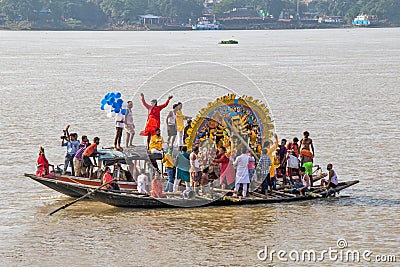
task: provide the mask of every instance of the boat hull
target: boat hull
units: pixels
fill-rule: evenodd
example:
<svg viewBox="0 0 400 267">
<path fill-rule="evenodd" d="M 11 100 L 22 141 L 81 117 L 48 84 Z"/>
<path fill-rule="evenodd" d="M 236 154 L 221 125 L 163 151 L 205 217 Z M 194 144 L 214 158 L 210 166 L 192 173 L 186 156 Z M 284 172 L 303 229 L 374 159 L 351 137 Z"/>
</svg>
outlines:
<svg viewBox="0 0 400 267">
<path fill-rule="evenodd" d="M 75 198 L 80 197 L 86 194 L 89 190 L 97 187 L 101 185 L 101 181 L 99 179 L 93 180 L 81 177 L 67 176 L 63 176 L 55 177 L 57 176 L 45 177 L 40 177 L 33 174 L 25 174 L 25 176 L 30 178 L 35 181 L 40 183 L 58 192 Z M 133 182 L 119 182 L 119 187 L 120 185 L 121 190 L 132 190 L 136 189 L 136 184 Z"/>
<path fill-rule="evenodd" d="M 311 200 L 311 199 L 328 197 L 335 192 L 339 192 L 360 182 L 356 179 L 355 181 L 343 182 L 339 183 L 335 190 L 319 192 L 316 190 L 311 194 L 303 196 L 289 194 L 282 191 L 278 192 L 278 197 L 260 198 L 262 197 L 249 197 L 244 199 L 240 199 L 235 197 L 225 196 L 214 201 L 198 197 L 194 199 L 172 198 L 154 198 L 144 194 L 140 194 L 133 190 L 123 190 L 119 191 L 107 190 L 100 190 L 93 192 L 90 197 L 94 200 L 117 207 L 134 208 L 144 208 L 148 209 L 159 208 L 189 208 L 207 206 L 222 206 L 245 205 L 251 205 L 272 203 L 289 202 Z M 80 197 L 86 194 L 98 186 L 80 184 L 73 182 L 68 182 L 54 178 L 42 177 L 30 174 L 24 174 L 28 177 L 60 193 L 73 197 Z"/>
<path fill-rule="evenodd" d="M 312 194 L 304 196 L 300 196 L 272 198 L 250 198 L 242 199 L 226 196 L 220 199 L 211 202 L 207 200 L 199 199 L 188 200 L 186 199 L 159 199 L 137 194 L 112 192 L 104 190 L 99 190 L 92 195 L 93 199 L 113 206 L 129 208 L 146 208 L 150 209 L 155 208 L 188 208 L 204 206 L 222 206 L 245 205 L 250 205 L 274 203 L 302 201 L 326 197 L 330 194 L 326 192 L 318 194 Z M 339 192 L 358 183 L 360 181 L 356 180 L 355 181 L 343 182 L 336 187 L 335 191 Z M 333 191 L 329 192 L 333 194 Z"/>
<path fill-rule="evenodd" d="M 25 176 L 26 176 L 41 184 L 46 186 L 60 193 L 76 198 L 83 196 L 85 194 L 82 194 L 83 190 L 80 192 L 77 191 L 78 184 L 61 181 L 57 179 L 44 178 L 34 175 L 29 175 L 29 177 L 26 173 Z M 90 188 L 87 186 L 83 187 L 82 188 Z M 87 189 L 84 190 L 87 192 Z"/>
</svg>

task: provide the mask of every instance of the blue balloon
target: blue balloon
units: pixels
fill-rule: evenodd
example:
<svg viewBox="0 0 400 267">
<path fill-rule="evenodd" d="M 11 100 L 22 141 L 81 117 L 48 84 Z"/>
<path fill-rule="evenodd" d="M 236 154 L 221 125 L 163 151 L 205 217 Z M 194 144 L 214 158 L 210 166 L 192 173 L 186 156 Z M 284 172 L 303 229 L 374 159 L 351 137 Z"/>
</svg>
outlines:
<svg viewBox="0 0 400 267">
<path fill-rule="evenodd" d="M 123 101 L 122 99 L 118 99 L 117 102 L 119 105 L 122 105 Z"/>
<path fill-rule="evenodd" d="M 115 98 L 120 98 L 121 97 L 121 93 L 119 92 L 118 91 L 115 95 Z"/>
<path fill-rule="evenodd" d="M 120 109 L 115 109 L 115 113 L 119 113 L 120 111 Z"/>
<path fill-rule="evenodd" d="M 105 110 L 104 105 L 101 105 L 101 110 Z"/>
<path fill-rule="evenodd" d="M 107 99 L 103 99 L 102 98 L 101 103 L 103 106 L 107 103 Z"/>
<path fill-rule="evenodd" d="M 109 99 L 111 103 L 114 103 L 115 102 L 115 98 L 113 97 L 112 97 Z"/>
<path fill-rule="evenodd" d="M 118 108 L 118 105 L 115 101 L 112 105 L 113 108 L 116 109 Z"/>
<path fill-rule="evenodd" d="M 122 109 L 121 111 L 122 115 L 126 115 L 127 110 L 126 109 Z"/>
<path fill-rule="evenodd" d="M 107 93 L 104 97 L 104 99 L 109 99 L 110 95 L 110 93 Z"/>
<path fill-rule="evenodd" d="M 115 98 L 115 94 L 114 93 L 110 93 L 110 98 Z"/>
</svg>

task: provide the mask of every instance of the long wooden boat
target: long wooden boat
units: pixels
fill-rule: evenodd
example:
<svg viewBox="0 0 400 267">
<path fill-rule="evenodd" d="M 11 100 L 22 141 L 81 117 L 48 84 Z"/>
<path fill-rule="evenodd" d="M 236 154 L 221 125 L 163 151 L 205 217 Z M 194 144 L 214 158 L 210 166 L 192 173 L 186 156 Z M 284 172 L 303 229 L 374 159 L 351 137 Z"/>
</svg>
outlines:
<svg viewBox="0 0 400 267">
<path fill-rule="evenodd" d="M 225 195 L 221 198 L 211 202 L 210 199 L 198 197 L 193 199 L 173 198 L 153 198 L 153 197 L 141 194 L 125 192 L 119 192 L 104 190 L 97 191 L 91 196 L 94 200 L 102 202 L 113 206 L 131 208 L 183 208 L 188 207 L 211 206 L 249 205 L 285 202 L 301 201 L 319 198 L 325 198 L 331 196 L 334 192 L 337 193 L 360 182 L 357 180 L 352 181 L 342 182 L 333 190 L 327 191 L 326 190 L 318 193 L 312 193 L 302 196 L 289 194 L 282 192 L 270 194 L 270 197 L 264 198 L 250 194 L 251 196 L 244 199 Z"/>
<path fill-rule="evenodd" d="M 80 197 L 90 192 L 93 199 L 112 205 L 120 207 L 145 208 L 172 207 L 192 207 L 212 205 L 222 206 L 231 205 L 248 205 L 266 203 L 286 202 L 328 197 L 332 194 L 320 187 L 312 187 L 312 191 L 304 196 L 295 195 L 285 191 L 283 187 L 277 191 L 272 191 L 267 198 L 256 192 L 249 193 L 248 197 L 244 199 L 233 197 L 233 191 L 220 188 L 218 183 L 210 183 L 202 189 L 203 196 L 195 196 L 194 192 L 190 192 L 191 199 L 186 198 L 180 193 L 166 193 L 166 198 L 154 198 L 145 194 L 139 194 L 136 189 L 136 182 L 117 181 L 121 190 L 115 191 L 100 189 L 101 183 L 100 177 L 103 177 L 105 167 L 113 165 L 113 177 L 119 179 L 133 181 L 143 169 L 149 180 L 157 179 L 164 173 L 163 164 L 159 165 L 158 161 L 162 160 L 162 155 L 158 153 L 149 153 L 146 146 L 139 146 L 131 148 L 125 148 L 123 152 L 107 148 L 98 150 L 96 155 L 98 162 L 93 158 L 96 166 L 95 179 L 91 179 L 66 175 L 61 175 L 61 168 L 57 168 L 52 175 L 41 177 L 31 174 L 25 174 L 25 176 L 59 192 L 74 197 Z M 214 169 L 215 148 L 226 147 L 231 152 L 251 151 L 257 161 L 261 148 L 274 136 L 273 131 L 274 127 L 268 107 L 260 101 L 249 96 L 237 96 L 233 94 L 220 97 L 213 102 L 208 103 L 206 108 L 203 108 L 192 122 L 187 132 L 188 137 L 184 140 L 187 147 L 198 146 L 200 151 L 199 156 L 201 163 L 201 167 L 213 169 L 213 172 L 208 173 L 210 180 L 218 180 L 218 168 Z M 338 192 L 359 182 L 357 181 L 341 182 L 334 191 Z M 252 129 L 252 136 L 256 136 L 255 141 L 250 142 L 248 129 Z M 316 174 L 313 178 L 314 182 L 322 178 Z M 126 164 L 126 170 L 121 166 Z M 214 186 L 213 190 L 207 189 Z M 188 195 L 189 190 L 185 190 Z"/>
</svg>

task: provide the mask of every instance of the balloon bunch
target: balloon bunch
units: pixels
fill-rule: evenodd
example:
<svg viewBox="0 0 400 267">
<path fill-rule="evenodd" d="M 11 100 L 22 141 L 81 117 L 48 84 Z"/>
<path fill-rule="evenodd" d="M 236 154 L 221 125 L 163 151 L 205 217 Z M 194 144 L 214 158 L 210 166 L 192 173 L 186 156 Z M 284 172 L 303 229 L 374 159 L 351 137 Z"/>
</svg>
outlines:
<svg viewBox="0 0 400 267">
<path fill-rule="evenodd" d="M 106 110 L 107 111 L 107 115 L 108 117 L 112 117 L 112 113 L 124 115 L 126 115 L 127 109 L 127 103 L 122 99 L 121 98 L 121 94 L 120 92 L 114 93 L 115 92 L 110 92 L 105 95 L 101 101 L 101 105 L 100 109 L 102 110 Z"/>
</svg>

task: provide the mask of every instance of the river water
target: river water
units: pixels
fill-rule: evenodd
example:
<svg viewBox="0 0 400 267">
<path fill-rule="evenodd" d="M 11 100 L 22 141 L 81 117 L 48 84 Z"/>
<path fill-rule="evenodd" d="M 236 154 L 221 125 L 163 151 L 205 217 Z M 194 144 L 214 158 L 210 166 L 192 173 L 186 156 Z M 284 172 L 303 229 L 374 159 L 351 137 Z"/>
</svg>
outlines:
<svg viewBox="0 0 400 267">
<path fill-rule="evenodd" d="M 270 265 L 337 266 L 349 264 L 339 260 L 335 261 L 326 256 L 322 262 L 295 262 L 286 255 L 287 262 L 275 258 L 261 261 L 256 254 L 262 249 L 291 251 L 339 249 L 336 242 L 341 239 L 349 244 L 344 250 L 372 251 L 371 262 L 363 261 L 349 265 L 371 266 L 396 264 L 373 262 L 377 256 L 395 255 L 400 262 L 400 187 L 398 181 L 400 174 L 398 150 L 400 139 L 399 77 L 400 69 L 400 28 L 388 29 L 345 29 L 323 30 L 182 32 L 16 32 L 0 31 L 0 150 L 0 189 L 2 193 L 0 211 L 0 266 L 266 266 Z M 137 92 L 144 92 L 148 99 L 161 97 L 162 102 L 168 94 L 174 94 L 174 100 L 184 102 L 184 112 L 195 116 L 198 109 L 218 95 L 227 93 L 227 88 L 259 98 L 264 94 L 273 113 L 277 134 L 282 138 L 301 137 L 303 131 L 308 130 L 315 143 L 316 163 L 324 166 L 331 161 L 341 180 L 360 180 L 359 184 L 344 191 L 338 198 L 297 203 L 235 207 L 147 210 L 123 209 L 84 200 L 50 218 L 47 213 L 72 200 L 22 176 L 26 172 L 33 172 L 39 146 L 44 145 L 49 162 L 62 163 L 64 153 L 59 137 L 66 124 L 71 124 L 71 130 L 90 137 L 99 136 L 103 146 L 112 145 L 114 132 L 113 123 L 99 107 L 102 96 L 109 91 L 120 91 L 125 99 L 134 98 L 136 127 L 141 130 L 146 111 L 139 105 Z M 174 86 L 190 81 L 208 80 L 204 77 L 209 77 L 214 86 L 197 83 L 169 90 Z M 216 44 L 225 39 L 237 39 L 240 45 L 225 46 Z M 143 143 L 142 137 L 136 137 L 135 143 Z M 161 70 L 177 66 L 156 76 Z M 215 89 L 217 83 L 227 85 Z M 154 74 L 155 78 L 142 86 Z"/>
</svg>

